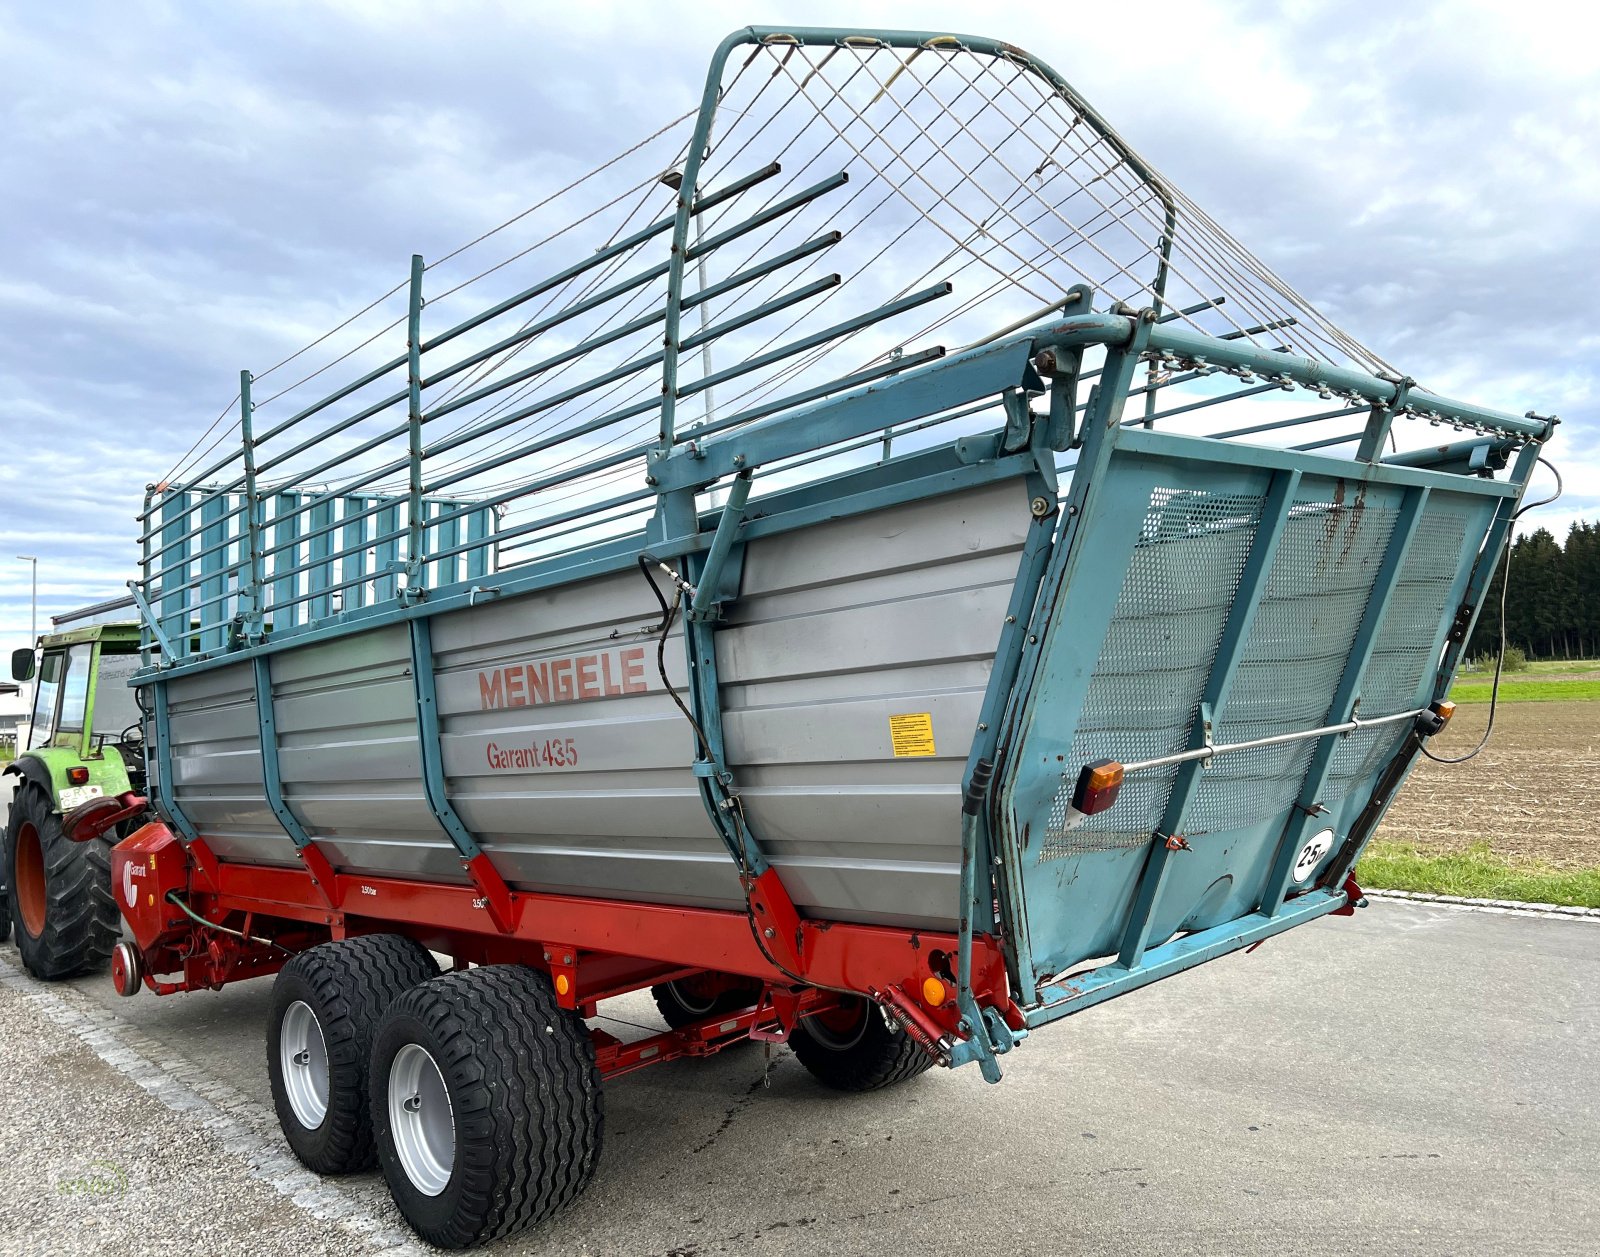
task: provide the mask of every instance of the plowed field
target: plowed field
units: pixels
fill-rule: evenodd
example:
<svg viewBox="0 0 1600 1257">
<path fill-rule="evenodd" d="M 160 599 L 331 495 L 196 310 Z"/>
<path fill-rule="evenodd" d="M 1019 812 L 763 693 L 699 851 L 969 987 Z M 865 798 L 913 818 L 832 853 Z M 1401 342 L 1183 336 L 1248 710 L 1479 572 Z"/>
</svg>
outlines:
<svg viewBox="0 0 1600 1257">
<path fill-rule="evenodd" d="M 1458 850 L 1476 842 L 1487 842 L 1495 853 L 1514 859 L 1537 859 L 1562 869 L 1600 867 L 1600 702 L 1502 702 L 1497 713 L 1494 735 L 1483 752 L 1464 765 L 1447 765 L 1421 760 L 1380 828 L 1378 837 L 1411 843 L 1423 849 Z M 1488 714 L 1488 704 L 1461 705 L 1446 734 L 1436 739 L 1431 749 L 1444 757 L 1465 754 L 1481 737 Z"/>
</svg>

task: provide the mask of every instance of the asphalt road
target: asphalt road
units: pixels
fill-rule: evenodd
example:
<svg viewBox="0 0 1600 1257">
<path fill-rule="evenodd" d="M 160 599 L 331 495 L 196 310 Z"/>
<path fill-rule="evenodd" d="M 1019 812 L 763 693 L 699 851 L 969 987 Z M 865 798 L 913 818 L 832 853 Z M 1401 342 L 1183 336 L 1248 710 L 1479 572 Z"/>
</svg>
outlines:
<svg viewBox="0 0 1600 1257">
<path fill-rule="evenodd" d="M 989 1088 L 974 1069 L 933 1073 L 886 1093 L 844 1098 L 819 1088 L 784 1049 L 774 1053 L 766 1087 L 759 1046 L 643 1070 L 608 1087 L 607 1153 L 595 1184 L 573 1211 L 498 1251 L 658 1255 L 864 1253 L 1594 1253 L 1600 1222 L 1600 924 L 1386 902 L 1348 919 L 1325 920 L 1041 1031 L 1008 1060 L 1005 1082 Z M 11 1175 L 0 1201 L 0 1250 L 155 1251 L 180 1242 L 194 1251 L 366 1251 L 407 1241 L 376 1174 L 320 1187 L 287 1159 L 272 1122 L 262 1047 L 269 980 L 177 998 L 117 1000 L 104 976 L 41 992 L 16 974 L 11 948 L 0 949 L 0 1115 Z M 658 1027 L 649 1000 L 635 996 L 606 1007 L 615 1019 Z"/>
</svg>

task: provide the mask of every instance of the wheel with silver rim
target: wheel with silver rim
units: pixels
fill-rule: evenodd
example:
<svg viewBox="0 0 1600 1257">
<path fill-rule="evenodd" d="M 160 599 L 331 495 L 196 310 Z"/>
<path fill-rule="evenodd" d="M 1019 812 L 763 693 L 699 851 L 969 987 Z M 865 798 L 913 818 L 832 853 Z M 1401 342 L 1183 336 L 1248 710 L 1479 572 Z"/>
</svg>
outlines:
<svg viewBox="0 0 1600 1257">
<path fill-rule="evenodd" d="M 326 1044 L 315 1014 L 305 1002 L 296 999 L 285 1012 L 279 1040 L 280 1065 L 290 1105 L 298 1121 L 309 1130 L 321 1126 L 327 1115 L 329 1080 Z"/>
<path fill-rule="evenodd" d="M 597 1167 L 603 1135 L 603 1093 L 589 1030 L 575 1013 L 561 1008 L 547 975 L 519 965 L 494 965 L 453 973 L 408 991 L 392 1004 L 374 1039 L 369 1070 L 372 1111 L 380 1165 L 398 1208 L 422 1238 L 442 1248 L 461 1248 L 509 1236 L 558 1212 L 582 1194 Z"/>
<path fill-rule="evenodd" d="M 423 1194 L 436 1197 L 447 1187 L 453 1168 L 456 1144 L 454 1114 L 442 1075 L 431 1053 L 416 1043 L 407 1043 L 400 1049 L 390 1067 L 387 1104 L 390 1129 L 398 1159 L 409 1181 Z"/>
<path fill-rule="evenodd" d="M 296 956 L 278 973 L 273 990 L 267 1045 L 268 1066 L 275 1109 L 288 1145 L 305 1165 L 320 1173 L 343 1173 L 370 1168 L 376 1157 L 368 1099 L 367 1065 L 374 1031 L 387 1008 L 404 990 L 438 976 L 437 963 L 419 943 L 397 935 L 371 935 L 320 945 Z"/>
</svg>

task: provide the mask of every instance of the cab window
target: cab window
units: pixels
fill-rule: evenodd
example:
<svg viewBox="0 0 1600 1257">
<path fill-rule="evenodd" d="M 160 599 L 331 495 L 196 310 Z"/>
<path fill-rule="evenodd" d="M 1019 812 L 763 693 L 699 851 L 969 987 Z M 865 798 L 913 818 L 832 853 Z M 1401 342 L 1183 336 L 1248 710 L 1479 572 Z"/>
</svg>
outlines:
<svg viewBox="0 0 1600 1257">
<path fill-rule="evenodd" d="M 128 684 L 129 678 L 142 666 L 140 657 L 137 653 L 111 654 L 102 646 L 95 695 L 93 719 L 94 733 L 99 737 L 114 738 L 140 721 L 135 692 Z"/>
<path fill-rule="evenodd" d="M 38 747 L 46 745 L 54 732 L 54 720 L 64 660 L 63 652 L 56 651 L 44 653 L 35 682 L 35 695 L 30 727 L 29 747 Z"/>
<path fill-rule="evenodd" d="M 68 648 L 61 683 L 61 703 L 54 733 L 55 738 L 70 734 L 82 735 L 84 726 L 93 643 L 81 643 Z"/>
</svg>

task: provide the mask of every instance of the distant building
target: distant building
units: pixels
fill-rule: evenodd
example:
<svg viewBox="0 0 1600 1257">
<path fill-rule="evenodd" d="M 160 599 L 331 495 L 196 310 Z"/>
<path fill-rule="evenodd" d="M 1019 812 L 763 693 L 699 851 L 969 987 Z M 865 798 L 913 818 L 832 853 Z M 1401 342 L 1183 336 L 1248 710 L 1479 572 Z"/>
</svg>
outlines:
<svg viewBox="0 0 1600 1257">
<path fill-rule="evenodd" d="M 27 695 L 26 687 L 10 680 L 0 681 L 0 746 L 13 751 L 18 744 L 19 731 L 25 731 L 28 720 Z"/>
</svg>

